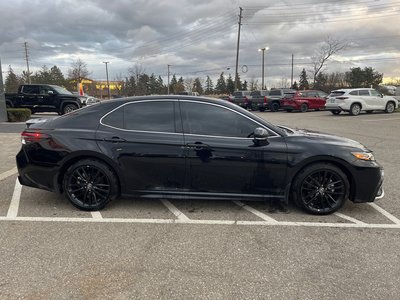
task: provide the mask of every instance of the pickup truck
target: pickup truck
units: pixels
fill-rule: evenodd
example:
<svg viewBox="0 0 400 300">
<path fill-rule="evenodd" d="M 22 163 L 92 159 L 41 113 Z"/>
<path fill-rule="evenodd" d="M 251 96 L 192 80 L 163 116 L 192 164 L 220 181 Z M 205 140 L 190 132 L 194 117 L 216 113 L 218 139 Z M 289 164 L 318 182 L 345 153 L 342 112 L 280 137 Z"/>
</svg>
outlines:
<svg viewBox="0 0 400 300">
<path fill-rule="evenodd" d="M 38 112 L 56 112 L 61 115 L 80 108 L 84 105 L 79 98 L 60 86 L 43 84 L 24 84 L 19 86 L 17 94 L 6 93 L 5 95 L 7 108 L 27 108 L 31 110 L 32 114 Z"/>
<path fill-rule="evenodd" d="M 274 112 L 278 111 L 281 107 L 281 101 L 284 97 L 286 93 L 290 93 L 295 92 L 295 90 L 289 89 L 285 88 L 287 89 L 271 89 L 267 98 L 266 101 L 265 107 L 273 112 Z"/>
<path fill-rule="evenodd" d="M 246 109 L 250 109 L 251 107 L 251 102 L 249 101 L 250 91 L 235 91 L 232 95 L 228 97 L 228 101 L 232 102 L 233 103 Z"/>
</svg>

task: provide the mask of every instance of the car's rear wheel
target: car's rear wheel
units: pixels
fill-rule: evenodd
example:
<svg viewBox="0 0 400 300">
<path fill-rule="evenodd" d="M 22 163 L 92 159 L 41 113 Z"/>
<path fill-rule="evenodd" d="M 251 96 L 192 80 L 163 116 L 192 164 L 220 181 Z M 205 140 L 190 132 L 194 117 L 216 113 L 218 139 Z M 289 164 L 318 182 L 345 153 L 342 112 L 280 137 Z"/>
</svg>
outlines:
<svg viewBox="0 0 400 300">
<path fill-rule="evenodd" d="M 280 104 L 277 102 L 273 102 L 271 105 L 271 110 L 272 112 L 276 112 L 279 111 L 280 108 Z"/>
<path fill-rule="evenodd" d="M 306 103 L 302 103 L 300 107 L 300 111 L 303 112 L 307 112 L 308 108 L 308 105 Z"/>
<path fill-rule="evenodd" d="M 355 103 L 356 104 L 352 104 L 350 108 L 350 114 L 354 116 L 356 116 L 360 114 L 361 110 L 361 106 L 359 104 Z"/>
<path fill-rule="evenodd" d="M 339 110 L 331 110 L 330 112 L 334 115 L 338 115 L 342 112 Z"/>
<path fill-rule="evenodd" d="M 390 103 L 387 103 L 385 110 L 386 113 L 393 113 L 395 109 L 395 104 L 392 102 L 388 102 Z"/>
<path fill-rule="evenodd" d="M 314 214 L 323 215 L 333 213 L 342 207 L 349 195 L 349 181 L 346 175 L 337 167 L 328 163 L 316 163 L 305 168 L 298 174 L 293 182 L 292 188 L 294 199 L 297 205 L 304 209 L 308 212 Z"/>
<path fill-rule="evenodd" d="M 66 114 L 78 109 L 78 106 L 74 104 L 70 103 L 72 104 L 66 104 L 63 108 L 62 113 L 65 114 Z"/>
<path fill-rule="evenodd" d="M 70 166 L 64 176 L 63 183 L 63 189 L 68 200 L 75 206 L 83 210 L 94 211 L 102 209 L 110 201 L 115 199 L 118 194 L 118 182 L 114 173 L 106 164 L 98 160 L 90 159 L 85 159 L 80 161 L 79 161 Z"/>
</svg>

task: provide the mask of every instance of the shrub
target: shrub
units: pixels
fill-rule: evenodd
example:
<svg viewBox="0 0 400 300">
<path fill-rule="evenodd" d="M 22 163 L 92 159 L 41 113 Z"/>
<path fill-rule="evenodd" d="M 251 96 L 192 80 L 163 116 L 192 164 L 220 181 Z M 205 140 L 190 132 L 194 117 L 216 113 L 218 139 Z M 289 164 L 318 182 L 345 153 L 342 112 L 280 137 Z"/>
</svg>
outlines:
<svg viewBox="0 0 400 300">
<path fill-rule="evenodd" d="M 28 120 L 30 118 L 31 114 L 31 110 L 26 108 L 8 108 L 7 111 L 8 121 L 11 122 L 24 122 Z"/>
</svg>

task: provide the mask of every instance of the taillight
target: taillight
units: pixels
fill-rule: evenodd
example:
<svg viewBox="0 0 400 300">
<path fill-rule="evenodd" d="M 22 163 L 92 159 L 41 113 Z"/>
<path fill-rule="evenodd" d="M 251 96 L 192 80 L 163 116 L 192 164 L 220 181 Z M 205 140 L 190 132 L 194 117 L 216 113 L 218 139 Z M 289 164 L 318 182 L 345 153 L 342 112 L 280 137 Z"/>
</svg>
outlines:
<svg viewBox="0 0 400 300">
<path fill-rule="evenodd" d="M 21 143 L 25 145 L 26 144 L 34 142 L 38 142 L 49 138 L 51 137 L 47 134 L 43 133 L 39 131 L 23 131 L 21 134 Z"/>
<path fill-rule="evenodd" d="M 264 103 L 267 103 L 267 96 L 264 96 Z"/>
<path fill-rule="evenodd" d="M 248 97 L 246 96 L 244 96 L 244 101 L 247 102 L 248 102 Z"/>
<path fill-rule="evenodd" d="M 348 99 L 348 97 L 336 97 L 336 99 L 343 100 Z"/>
</svg>

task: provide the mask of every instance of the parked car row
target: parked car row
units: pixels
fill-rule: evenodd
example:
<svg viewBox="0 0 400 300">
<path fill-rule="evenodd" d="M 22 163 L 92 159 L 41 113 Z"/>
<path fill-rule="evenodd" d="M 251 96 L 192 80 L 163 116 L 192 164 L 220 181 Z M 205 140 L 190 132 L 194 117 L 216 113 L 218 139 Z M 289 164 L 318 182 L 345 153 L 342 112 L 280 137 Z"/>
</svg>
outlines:
<svg viewBox="0 0 400 300">
<path fill-rule="evenodd" d="M 397 100 L 391 96 L 385 96 L 371 88 L 356 88 L 354 89 L 341 89 L 332 91 L 329 95 L 323 91 L 315 90 L 304 90 L 298 91 L 290 89 L 280 89 L 252 91 L 237 91 L 227 98 L 227 100 L 246 109 L 263 111 L 268 110 L 275 112 L 282 109 L 288 112 L 296 111 L 306 112 L 309 110 L 329 110 L 332 114 L 337 115 L 343 111 L 348 112 L 352 115 L 357 115 L 361 112 L 371 113 L 374 111 L 384 111 L 391 114 L 399 105 Z"/>
</svg>

